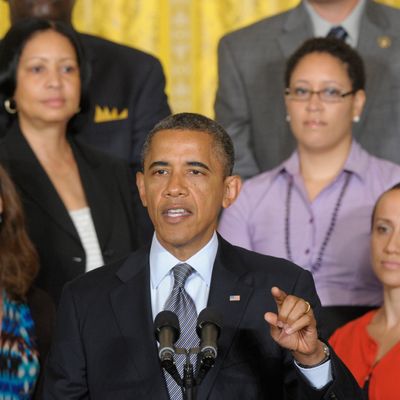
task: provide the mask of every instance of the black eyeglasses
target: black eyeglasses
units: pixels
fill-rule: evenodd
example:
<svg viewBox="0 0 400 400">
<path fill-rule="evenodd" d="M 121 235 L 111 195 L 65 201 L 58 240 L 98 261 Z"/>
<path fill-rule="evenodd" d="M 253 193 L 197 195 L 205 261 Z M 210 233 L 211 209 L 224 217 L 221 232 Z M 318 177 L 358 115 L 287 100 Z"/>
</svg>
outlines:
<svg viewBox="0 0 400 400">
<path fill-rule="evenodd" d="M 354 90 L 343 93 L 339 89 L 331 87 L 327 87 L 317 91 L 312 90 L 307 88 L 299 87 L 293 88 L 287 88 L 284 93 L 291 99 L 297 101 L 309 101 L 314 93 L 317 95 L 321 101 L 329 103 L 334 103 L 342 101 L 346 96 L 353 95 L 356 91 Z"/>
</svg>

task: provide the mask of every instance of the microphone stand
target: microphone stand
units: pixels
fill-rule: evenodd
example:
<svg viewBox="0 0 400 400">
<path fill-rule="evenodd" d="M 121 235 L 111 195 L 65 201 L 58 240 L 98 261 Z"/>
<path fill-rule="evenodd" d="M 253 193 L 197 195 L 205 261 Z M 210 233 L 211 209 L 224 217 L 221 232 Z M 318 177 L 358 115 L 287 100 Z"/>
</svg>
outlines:
<svg viewBox="0 0 400 400">
<path fill-rule="evenodd" d="M 186 351 L 186 362 L 184 366 L 183 377 L 183 400 L 195 400 L 194 390 L 193 390 L 196 383 L 193 372 L 193 366 L 190 361 L 190 354 L 194 354 L 196 353 L 191 351 L 194 349 L 190 349 Z"/>
<path fill-rule="evenodd" d="M 184 365 L 183 376 L 183 380 L 180 376 L 176 368 L 171 368 L 171 361 L 174 365 L 174 360 L 167 360 L 170 362 L 162 364 L 162 365 L 175 381 L 182 389 L 183 400 L 196 400 L 196 394 L 195 387 L 200 384 L 207 373 L 213 366 L 216 360 L 210 357 L 209 357 L 207 353 L 200 353 L 200 347 L 190 348 L 191 349 L 178 348 L 174 349 L 176 354 L 186 354 L 186 361 Z M 192 363 L 190 361 L 190 354 L 200 354 L 201 358 L 199 365 L 199 369 L 196 378 L 194 378 L 193 367 Z"/>
</svg>

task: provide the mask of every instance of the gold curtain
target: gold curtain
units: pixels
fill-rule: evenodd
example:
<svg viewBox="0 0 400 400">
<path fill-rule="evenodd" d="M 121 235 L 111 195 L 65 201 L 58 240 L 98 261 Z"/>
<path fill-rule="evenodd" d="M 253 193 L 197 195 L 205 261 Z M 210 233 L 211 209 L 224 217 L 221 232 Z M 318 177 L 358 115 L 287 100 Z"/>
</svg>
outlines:
<svg viewBox="0 0 400 400">
<path fill-rule="evenodd" d="M 169 100 L 174 112 L 187 111 L 199 112 L 213 117 L 213 105 L 216 87 L 217 65 L 217 44 L 220 37 L 225 33 L 251 23 L 264 17 L 284 11 L 298 4 L 300 0 L 113 0 L 111 7 L 109 0 L 77 0 L 73 17 L 74 23 L 78 30 L 98 35 L 120 43 L 136 47 L 155 55 L 161 59 L 167 76 Z M 0 35 L 2 36 L 9 27 L 8 16 L 8 6 L 4 1 L 0 1 Z M 400 7 L 400 0 L 380 0 L 380 2 L 390 5 Z"/>
</svg>

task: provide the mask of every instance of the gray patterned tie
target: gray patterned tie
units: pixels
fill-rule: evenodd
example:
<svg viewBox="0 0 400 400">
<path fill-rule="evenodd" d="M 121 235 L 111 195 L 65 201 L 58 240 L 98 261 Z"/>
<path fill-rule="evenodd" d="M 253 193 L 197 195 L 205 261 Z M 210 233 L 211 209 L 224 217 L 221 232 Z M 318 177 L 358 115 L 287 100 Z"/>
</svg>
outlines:
<svg viewBox="0 0 400 400">
<path fill-rule="evenodd" d="M 174 279 L 174 285 L 172 291 L 165 304 L 164 309 L 172 311 L 178 316 L 181 334 L 175 346 L 188 349 L 199 346 L 199 339 L 196 333 L 196 328 L 197 314 L 195 305 L 192 299 L 186 291 L 184 287 L 187 279 L 194 271 L 192 267 L 184 262 L 176 265 L 173 269 Z M 182 393 L 181 389 L 171 377 L 168 373 L 164 372 L 167 383 L 169 395 L 171 400 L 182 400 Z M 182 354 L 175 354 L 175 360 L 179 374 L 183 377 L 183 367 L 186 360 L 186 356 Z M 195 365 L 196 356 L 191 356 L 191 363 Z"/>
<path fill-rule="evenodd" d="M 345 41 L 348 35 L 347 31 L 341 26 L 336 26 L 331 28 L 327 35 L 327 37 L 331 37 L 339 39 Z"/>
</svg>

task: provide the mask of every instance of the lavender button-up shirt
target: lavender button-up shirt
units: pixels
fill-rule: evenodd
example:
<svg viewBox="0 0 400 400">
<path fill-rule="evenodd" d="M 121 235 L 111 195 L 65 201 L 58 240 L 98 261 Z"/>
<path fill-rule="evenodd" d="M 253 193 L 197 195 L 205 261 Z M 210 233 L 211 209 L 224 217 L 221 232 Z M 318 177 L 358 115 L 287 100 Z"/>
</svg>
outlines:
<svg viewBox="0 0 400 400">
<path fill-rule="evenodd" d="M 275 169 L 258 175 L 244 183 L 242 190 L 236 202 L 223 212 L 218 230 L 224 238 L 236 245 L 261 253 L 288 259 L 285 229 L 285 221 L 287 214 L 287 197 L 289 180 L 293 180 L 290 208 L 290 248 L 293 261 L 304 268 L 312 271 L 319 296 L 323 305 L 377 305 L 381 303 L 382 297 L 381 285 L 374 275 L 370 261 L 369 239 L 372 209 L 376 200 L 382 192 L 400 181 L 400 166 L 372 156 L 362 149 L 359 144 L 353 141 L 350 153 L 343 169 L 332 183 L 322 190 L 312 202 L 309 201 L 300 172 L 299 161 L 297 152 Z M 352 174 L 342 201 L 334 228 L 324 252 L 320 268 L 314 271 L 312 267 L 316 262 L 330 224 L 333 212 L 347 175 L 346 170 Z"/>
</svg>

